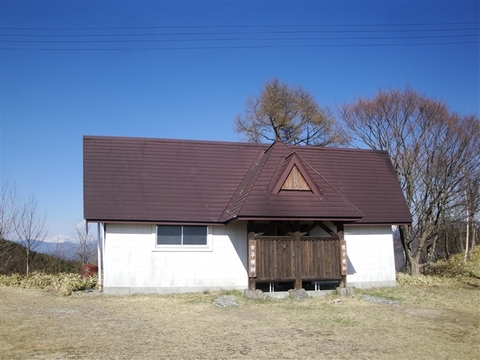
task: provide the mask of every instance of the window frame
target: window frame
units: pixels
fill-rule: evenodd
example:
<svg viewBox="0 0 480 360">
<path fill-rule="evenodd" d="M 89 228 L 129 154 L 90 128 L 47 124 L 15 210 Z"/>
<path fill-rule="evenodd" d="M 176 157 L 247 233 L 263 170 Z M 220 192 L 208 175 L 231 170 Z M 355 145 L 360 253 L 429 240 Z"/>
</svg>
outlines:
<svg viewBox="0 0 480 360">
<path fill-rule="evenodd" d="M 154 251 L 177 251 L 194 252 L 198 252 L 213 251 L 212 244 L 212 239 L 211 226 L 203 225 L 184 225 L 158 224 L 154 226 L 154 234 L 155 244 Z M 181 231 L 182 237 L 181 244 L 158 244 L 158 228 L 161 226 L 168 226 L 181 227 Z M 206 228 L 206 244 L 201 244 L 197 245 L 193 244 L 183 244 L 183 228 L 188 226 L 201 227 Z"/>
</svg>

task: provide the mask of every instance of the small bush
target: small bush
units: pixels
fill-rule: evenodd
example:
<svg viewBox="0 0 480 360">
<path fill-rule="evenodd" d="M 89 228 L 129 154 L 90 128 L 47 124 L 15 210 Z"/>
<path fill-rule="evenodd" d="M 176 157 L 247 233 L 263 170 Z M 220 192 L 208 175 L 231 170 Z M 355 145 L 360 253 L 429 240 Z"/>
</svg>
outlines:
<svg viewBox="0 0 480 360">
<path fill-rule="evenodd" d="M 456 254 L 451 257 L 447 260 L 441 260 L 437 262 L 431 266 L 427 269 L 427 274 L 445 277 L 469 277 L 480 278 L 480 247 L 476 246 L 467 258 L 467 262 L 464 264 L 464 254 Z"/>
<path fill-rule="evenodd" d="M 21 286 L 21 284 L 24 278 L 24 276 L 17 273 L 7 276 L 8 275 L 0 275 L 0 285 L 5 286 Z"/>
<path fill-rule="evenodd" d="M 9 276 L 5 275 L 0 275 L 0 285 L 7 286 L 16 286 L 24 288 L 35 288 L 58 293 L 65 296 L 71 295 L 74 291 L 78 291 L 95 288 L 97 287 L 97 277 L 90 277 L 82 279 L 80 274 L 66 273 L 53 274 L 33 273 L 31 275 L 25 276 L 17 274 L 13 274 Z"/>
<path fill-rule="evenodd" d="M 397 273 L 397 285 L 402 286 L 430 287 L 449 286 L 457 286 L 461 284 L 471 285 L 477 283 L 480 278 L 480 247 L 478 246 L 473 249 L 466 263 L 464 263 L 464 254 L 457 254 L 446 260 L 441 260 L 433 264 L 426 269 L 425 274 L 417 277 L 402 273 Z"/>
</svg>

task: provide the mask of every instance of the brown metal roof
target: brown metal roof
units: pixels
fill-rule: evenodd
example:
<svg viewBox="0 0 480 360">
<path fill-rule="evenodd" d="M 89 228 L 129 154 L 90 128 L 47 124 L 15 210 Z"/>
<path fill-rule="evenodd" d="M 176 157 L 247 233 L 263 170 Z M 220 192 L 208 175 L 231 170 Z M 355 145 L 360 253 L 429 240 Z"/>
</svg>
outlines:
<svg viewBox="0 0 480 360">
<path fill-rule="evenodd" d="M 397 224 L 412 222 L 387 152 L 378 151 L 316 147 L 288 146 L 278 141 L 271 145 L 244 143 L 84 136 L 84 218 L 90 221 L 175 222 L 190 223 L 223 223 L 238 219 L 298 219 L 355 221 L 360 223 Z M 316 186 L 317 191 L 302 191 L 280 190 L 288 167 L 295 165 L 308 183 Z"/>
</svg>

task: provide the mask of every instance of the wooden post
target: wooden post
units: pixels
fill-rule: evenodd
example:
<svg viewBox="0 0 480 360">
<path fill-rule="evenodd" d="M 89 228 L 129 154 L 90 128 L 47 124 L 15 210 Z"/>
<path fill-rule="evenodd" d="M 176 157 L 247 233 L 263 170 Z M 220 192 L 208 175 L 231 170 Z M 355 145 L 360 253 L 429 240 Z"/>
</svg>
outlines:
<svg viewBox="0 0 480 360">
<path fill-rule="evenodd" d="M 343 288 L 347 286 L 347 281 L 348 265 L 347 261 L 346 242 L 344 238 L 344 224 L 342 223 L 337 223 L 337 234 L 339 239 L 340 253 L 340 270 L 341 278 L 339 286 Z"/>
<path fill-rule="evenodd" d="M 300 290 L 302 289 L 301 268 L 301 246 L 300 241 L 301 235 L 300 231 L 297 230 L 294 234 L 295 248 L 295 290 Z"/>
<path fill-rule="evenodd" d="M 248 290 L 254 291 L 256 288 L 256 269 L 257 265 L 256 252 L 257 247 L 256 246 L 255 234 L 254 229 L 254 225 L 253 221 L 249 221 L 247 226 L 248 236 L 248 258 L 247 256 L 248 262 L 247 266 L 248 276 Z"/>
</svg>

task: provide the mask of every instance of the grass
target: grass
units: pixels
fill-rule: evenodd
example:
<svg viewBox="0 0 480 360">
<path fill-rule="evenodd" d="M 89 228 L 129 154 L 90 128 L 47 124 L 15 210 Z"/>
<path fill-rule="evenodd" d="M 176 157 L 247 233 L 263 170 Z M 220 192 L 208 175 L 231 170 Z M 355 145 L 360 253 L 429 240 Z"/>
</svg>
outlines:
<svg viewBox="0 0 480 360">
<path fill-rule="evenodd" d="M 354 296 L 345 298 L 338 304 L 334 304 L 335 295 L 303 300 L 273 300 L 262 302 L 249 300 L 238 294 L 238 307 L 222 308 L 214 305 L 215 298 L 226 293 L 193 294 L 158 296 L 150 295 L 118 296 L 79 292 L 67 297 L 36 289 L 26 289 L 18 287 L 0 287 L 1 306 L 0 319 L 0 358 L 11 359 L 37 358 L 42 359 L 138 359 L 154 358 L 165 359 L 236 359 L 241 358 L 284 359 L 313 358 L 330 359 L 396 359 L 400 358 L 449 359 L 477 359 L 480 355 L 478 341 L 480 325 L 478 303 L 480 292 L 477 288 L 451 288 L 399 287 L 377 291 L 358 291 Z M 362 298 L 365 293 L 381 296 L 388 295 L 402 302 L 399 306 L 369 303 Z"/>
<path fill-rule="evenodd" d="M 335 305 L 336 294 L 302 300 L 247 300 L 241 293 L 230 291 L 161 296 L 149 295 L 119 296 L 107 295 L 97 292 L 74 292 L 72 296 L 58 296 L 56 292 L 13 286 L 0 286 L 0 358 L 11 359 L 33 358 L 38 359 L 201 359 L 388 359 L 411 358 L 436 359 L 480 359 L 479 337 L 480 317 L 480 287 L 475 285 L 476 278 L 466 271 L 463 275 L 454 277 L 457 286 L 445 275 L 427 275 L 436 279 L 429 282 L 399 281 L 401 286 L 359 291 Z M 227 308 L 215 306 L 214 299 L 221 295 L 235 296 L 239 306 Z M 364 294 L 400 301 L 399 305 L 376 304 L 364 300 Z"/>
</svg>

